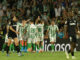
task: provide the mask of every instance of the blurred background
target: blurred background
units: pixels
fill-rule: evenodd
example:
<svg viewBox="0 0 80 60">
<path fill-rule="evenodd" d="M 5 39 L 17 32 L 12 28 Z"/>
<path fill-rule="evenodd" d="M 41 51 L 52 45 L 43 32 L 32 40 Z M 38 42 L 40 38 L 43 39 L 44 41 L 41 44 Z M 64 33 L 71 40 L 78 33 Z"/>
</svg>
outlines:
<svg viewBox="0 0 80 60">
<path fill-rule="evenodd" d="M 70 15 L 69 11 L 73 11 L 74 13 L 74 18 L 78 21 L 79 27 L 80 29 L 80 0 L 0 0 L 0 48 L 1 46 L 4 42 L 4 38 L 5 36 L 6 30 L 5 30 L 7 22 L 11 20 L 14 15 L 15 17 L 15 15 L 19 17 L 19 21 L 21 21 L 22 17 L 26 17 L 29 18 L 35 22 L 35 21 L 37 17 L 37 16 L 41 16 L 41 19 L 45 21 L 45 26 L 44 28 L 46 29 L 44 29 L 46 33 L 47 27 L 50 23 L 52 19 L 53 20 L 55 21 L 55 22 L 58 26 L 61 32 L 65 31 L 64 30 L 64 26 L 65 22 L 69 16 Z"/>
</svg>

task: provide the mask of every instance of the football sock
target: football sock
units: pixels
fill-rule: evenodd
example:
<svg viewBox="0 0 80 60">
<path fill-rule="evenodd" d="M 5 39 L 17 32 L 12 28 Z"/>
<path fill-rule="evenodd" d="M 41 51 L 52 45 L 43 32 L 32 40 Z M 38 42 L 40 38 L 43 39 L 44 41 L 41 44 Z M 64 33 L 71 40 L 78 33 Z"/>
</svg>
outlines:
<svg viewBox="0 0 80 60">
<path fill-rule="evenodd" d="M 71 55 L 74 56 L 74 52 L 71 52 Z"/>
<path fill-rule="evenodd" d="M 39 45 L 37 45 L 37 49 L 39 50 Z"/>
<path fill-rule="evenodd" d="M 33 51 L 37 50 L 36 49 L 36 47 L 34 43 L 33 45 Z"/>
<path fill-rule="evenodd" d="M 16 49 L 19 54 L 20 51 L 20 47 L 18 46 L 16 46 Z"/>
<path fill-rule="evenodd" d="M 28 48 L 31 48 L 32 44 L 31 46 L 31 43 L 28 43 Z"/>
<path fill-rule="evenodd" d="M 41 44 L 41 49 L 43 49 L 43 46 Z"/>
<path fill-rule="evenodd" d="M 4 43 L 2 49 L 5 49 L 7 45 L 7 44 Z"/>
<path fill-rule="evenodd" d="M 6 46 L 6 53 L 9 54 L 9 46 Z"/>
<path fill-rule="evenodd" d="M 51 44 L 51 49 L 54 50 L 54 44 Z"/>
</svg>

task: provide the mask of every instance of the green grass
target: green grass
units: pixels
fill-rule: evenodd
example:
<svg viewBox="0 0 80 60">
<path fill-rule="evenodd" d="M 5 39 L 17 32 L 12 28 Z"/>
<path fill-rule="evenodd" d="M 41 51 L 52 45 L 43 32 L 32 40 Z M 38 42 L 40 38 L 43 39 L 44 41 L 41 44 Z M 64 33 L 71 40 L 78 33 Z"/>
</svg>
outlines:
<svg viewBox="0 0 80 60">
<path fill-rule="evenodd" d="M 67 60 L 64 52 L 53 52 L 55 53 L 50 52 L 36 53 L 23 53 L 24 56 L 19 57 L 18 58 L 17 53 L 11 53 L 9 57 L 7 57 L 5 51 L 4 53 L 0 52 L 0 60 Z M 76 52 L 75 54 L 76 58 L 75 60 L 80 60 L 80 52 Z M 71 54 L 70 56 L 70 59 L 68 60 L 73 60 L 71 58 Z"/>
</svg>

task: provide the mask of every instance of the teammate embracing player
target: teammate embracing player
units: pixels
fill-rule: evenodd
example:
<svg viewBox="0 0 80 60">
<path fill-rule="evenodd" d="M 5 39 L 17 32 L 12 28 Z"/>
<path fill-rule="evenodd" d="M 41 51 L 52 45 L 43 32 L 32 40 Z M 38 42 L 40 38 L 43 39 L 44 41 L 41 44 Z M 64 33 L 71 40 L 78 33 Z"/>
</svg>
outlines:
<svg viewBox="0 0 80 60">
<path fill-rule="evenodd" d="M 22 21 L 23 22 L 18 24 L 19 26 L 18 32 L 19 30 L 18 38 L 20 42 L 20 46 L 21 50 L 22 51 L 26 52 L 27 50 L 27 44 L 28 34 L 27 29 L 28 25 L 27 22 L 30 21 L 25 18 L 23 18 Z M 27 21 L 26 22 L 26 20 L 27 20 Z"/>
<path fill-rule="evenodd" d="M 33 21 L 31 20 L 29 25 L 28 26 L 28 33 L 29 35 L 27 43 L 28 41 L 28 51 L 31 52 L 36 52 L 36 43 L 35 45 L 36 41 L 36 38 L 37 28 Z"/>
<path fill-rule="evenodd" d="M 37 52 L 43 52 L 43 47 L 44 35 L 44 21 L 40 20 L 40 16 L 39 15 L 36 21 L 37 31 L 37 39 L 36 40 Z"/>
</svg>

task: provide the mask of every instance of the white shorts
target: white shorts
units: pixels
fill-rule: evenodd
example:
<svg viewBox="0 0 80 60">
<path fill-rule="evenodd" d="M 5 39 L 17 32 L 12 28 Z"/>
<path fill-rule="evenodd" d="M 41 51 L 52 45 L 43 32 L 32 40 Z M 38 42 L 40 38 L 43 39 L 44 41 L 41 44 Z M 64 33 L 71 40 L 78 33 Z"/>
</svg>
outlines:
<svg viewBox="0 0 80 60">
<path fill-rule="evenodd" d="M 56 35 L 52 37 L 50 35 L 50 42 L 56 42 Z"/>
<path fill-rule="evenodd" d="M 8 41 L 8 36 L 6 34 L 5 39 L 5 43 L 9 42 Z M 9 39 L 13 42 L 15 41 L 11 38 Z"/>
<path fill-rule="evenodd" d="M 6 34 L 5 38 L 5 42 L 8 42 L 8 36 Z"/>
<path fill-rule="evenodd" d="M 22 41 L 23 40 L 21 35 L 17 35 L 18 37 L 18 41 Z"/>
<path fill-rule="evenodd" d="M 28 41 L 28 43 L 36 43 L 36 38 L 32 39 L 33 38 L 29 38 Z"/>
<path fill-rule="evenodd" d="M 44 37 L 42 36 L 43 37 L 38 37 L 36 38 L 36 42 L 40 41 L 44 41 Z"/>
</svg>

